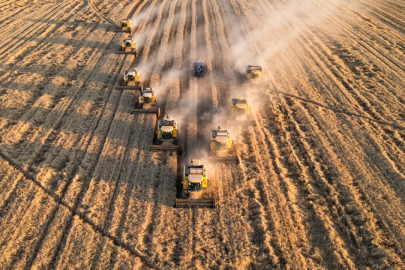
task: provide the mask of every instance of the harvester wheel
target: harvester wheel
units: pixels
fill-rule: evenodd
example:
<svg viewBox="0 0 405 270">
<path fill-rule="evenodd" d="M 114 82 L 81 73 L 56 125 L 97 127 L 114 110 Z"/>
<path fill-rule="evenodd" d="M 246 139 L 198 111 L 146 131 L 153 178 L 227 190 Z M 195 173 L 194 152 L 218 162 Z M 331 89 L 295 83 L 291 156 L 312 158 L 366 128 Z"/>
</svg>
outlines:
<svg viewBox="0 0 405 270">
<path fill-rule="evenodd" d="M 155 144 L 157 145 L 161 145 L 162 143 L 163 142 L 158 139 L 156 139 Z"/>
</svg>

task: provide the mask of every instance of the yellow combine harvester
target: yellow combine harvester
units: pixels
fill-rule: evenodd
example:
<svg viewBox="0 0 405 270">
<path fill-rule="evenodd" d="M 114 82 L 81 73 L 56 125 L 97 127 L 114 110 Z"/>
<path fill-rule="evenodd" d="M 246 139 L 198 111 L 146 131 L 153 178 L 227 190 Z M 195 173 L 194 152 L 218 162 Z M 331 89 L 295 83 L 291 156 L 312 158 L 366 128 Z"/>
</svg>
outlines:
<svg viewBox="0 0 405 270">
<path fill-rule="evenodd" d="M 134 112 L 143 113 L 156 113 L 159 118 L 159 114 L 160 115 L 157 101 L 156 100 L 156 95 L 155 91 L 151 88 L 147 88 L 143 89 L 138 99 L 137 109 L 134 109 Z"/>
<path fill-rule="evenodd" d="M 124 74 L 123 80 L 122 80 L 118 89 L 125 89 L 138 90 L 142 91 L 142 87 L 140 83 L 141 72 L 140 71 L 138 68 L 131 68 L 127 70 L 126 70 Z"/>
<path fill-rule="evenodd" d="M 254 123 L 251 112 L 251 108 L 248 103 L 249 102 L 245 99 L 238 99 L 234 98 L 233 100 L 232 98 L 231 116 L 227 123 L 229 127 L 231 125 L 236 125 L 245 124 L 250 125 L 254 124 Z"/>
<path fill-rule="evenodd" d="M 131 27 L 132 23 L 130 19 L 123 19 L 122 21 L 121 19 L 119 26 L 120 24 L 120 29 L 116 30 L 116 32 L 123 32 L 130 33 L 132 32 Z"/>
<path fill-rule="evenodd" d="M 125 38 L 127 39 L 124 39 L 118 52 L 118 54 L 132 54 L 136 57 L 138 56 L 136 48 L 136 44 L 134 40 L 130 38 Z"/>
<path fill-rule="evenodd" d="M 178 123 L 167 115 L 166 118 L 159 120 L 157 124 L 155 136 L 154 143 L 151 148 L 151 151 L 175 151 L 179 154 L 181 154 L 182 150 L 181 146 L 179 144 Z"/>
<path fill-rule="evenodd" d="M 182 191 L 181 198 L 176 198 L 175 208 L 201 207 L 208 207 L 215 208 L 215 198 L 207 198 L 206 193 L 209 185 L 208 174 L 206 166 L 202 164 L 199 159 L 191 159 L 187 165 L 184 165 L 183 171 L 182 186 Z"/>
<path fill-rule="evenodd" d="M 262 79 L 263 75 L 263 71 L 261 66 L 254 66 L 250 65 L 246 67 L 246 78 L 249 82 L 250 81 L 253 79 Z"/>
<path fill-rule="evenodd" d="M 208 159 L 209 161 L 220 162 L 238 162 L 238 158 L 235 153 L 233 142 L 227 130 L 225 130 L 218 126 L 218 129 L 211 130 L 210 153 Z"/>
</svg>

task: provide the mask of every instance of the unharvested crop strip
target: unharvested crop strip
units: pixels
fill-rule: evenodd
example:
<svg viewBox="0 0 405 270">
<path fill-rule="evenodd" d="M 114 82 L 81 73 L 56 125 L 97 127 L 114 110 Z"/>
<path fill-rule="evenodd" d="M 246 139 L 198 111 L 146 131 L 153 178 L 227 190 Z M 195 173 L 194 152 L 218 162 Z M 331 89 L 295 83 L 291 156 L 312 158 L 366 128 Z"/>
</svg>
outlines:
<svg viewBox="0 0 405 270">
<path fill-rule="evenodd" d="M 23 8 L 11 11 L 11 13 L 9 10 L 5 11 L 1 11 L 0 16 L 0 18 L 4 18 L 5 19 L 0 19 L 0 23 L 3 27 L 2 28 L 2 35 L 6 36 L 8 34 L 11 32 L 14 32 L 16 25 L 22 21 L 22 18 L 25 18 L 31 15 L 32 15 L 32 13 L 38 6 L 31 4 L 33 2 L 26 1 L 30 3 L 30 4 L 23 5 Z M 41 5 L 42 8 L 47 9 L 51 8 L 52 4 L 48 5 Z M 13 1 L 9 1 L 6 5 L 10 5 L 10 2 L 15 2 Z M 55 4 L 52 6 L 63 4 L 61 3 L 57 4 Z"/>
<path fill-rule="evenodd" d="M 67 1 L 59 4 L 52 8 L 49 12 L 45 13 L 42 17 L 38 19 L 38 22 L 35 22 L 34 25 L 39 25 L 32 30 L 32 24 L 27 25 L 21 32 L 27 32 L 29 28 L 28 40 L 25 34 L 24 39 L 18 40 L 20 41 L 15 42 L 15 38 L 20 34 L 18 33 L 10 38 L 5 39 L 5 43 L 1 44 L 0 56 L 1 57 L 11 49 L 19 48 L 24 50 L 28 49 L 27 46 L 20 46 L 24 43 L 26 44 L 38 36 L 53 29 L 53 28 L 49 26 L 56 17 L 61 15 L 65 10 L 66 6 L 72 6 L 73 4 Z M 70 16 L 72 17 L 76 16 L 76 12 Z M 75 5 L 72 9 L 76 8 Z M 41 46 L 38 43 L 37 46 Z"/>
<path fill-rule="evenodd" d="M 88 175 L 83 176 L 85 180 L 83 185 L 80 190 L 71 207 L 75 212 L 78 212 L 78 208 L 84 197 L 92 180 L 92 176 L 97 166 L 93 165 L 91 169 L 87 174 Z M 63 249 L 66 243 L 65 243 L 73 225 L 73 217 L 66 226 L 65 225 L 63 236 L 57 248 L 57 251 L 54 256 L 51 265 L 53 269 L 57 264 L 58 258 L 58 252 Z M 111 117 L 107 131 L 104 136 L 102 141 L 101 146 L 103 146 L 105 143 L 113 122 L 113 117 Z M 103 148 L 104 147 L 99 147 L 95 164 L 100 163 L 100 160 Z M 118 106 L 115 106 L 114 110 L 113 115 L 115 115 Z M 121 98 L 122 91 L 119 94 L 119 101 Z"/>
<path fill-rule="evenodd" d="M 14 161 L 5 159 L 8 158 L 0 152 L 0 156 L 5 160 L 12 166 L 18 170 L 23 175 L 25 179 L 32 182 L 46 195 L 52 197 L 55 202 L 60 206 L 65 208 L 71 213 L 72 217 L 77 217 L 83 222 L 87 224 L 97 233 L 111 240 L 115 246 L 119 247 L 125 250 L 134 256 L 140 258 L 145 265 L 151 268 L 156 268 L 155 265 L 151 264 L 148 259 L 147 256 L 143 256 L 142 254 L 135 250 L 130 249 L 127 244 L 124 243 L 119 239 L 102 230 L 99 226 L 95 225 L 92 221 L 83 214 L 77 211 L 77 210 L 63 202 L 62 199 L 51 192 L 43 186 L 28 172 L 21 168 L 19 164 Z"/>
<path fill-rule="evenodd" d="M 129 211 L 130 201 L 133 196 L 133 192 L 137 184 L 139 185 L 138 180 L 143 178 L 141 174 L 142 167 L 142 163 L 138 162 L 138 166 L 131 166 L 129 173 L 125 177 L 125 182 L 128 186 L 124 193 L 124 201 L 122 209 L 122 213 L 120 213 L 121 217 L 119 219 L 118 225 L 111 227 L 111 223 L 109 230 L 114 232 L 111 233 L 116 236 L 118 239 L 122 239 L 123 230 L 126 226 L 127 220 L 127 216 Z M 143 160 L 147 159 L 143 150 L 138 150 L 134 159 L 135 160 Z M 137 209 L 137 216 L 143 216 L 141 209 Z M 117 256 L 115 252 L 112 257 Z M 146 145 L 144 143 L 144 150 Z"/>
<path fill-rule="evenodd" d="M 113 216 L 114 214 L 114 207 L 119 191 L 119 186 L 122 181 L 121 179 L 123 172 L 122 167 L 123 169 L 123 164 L 129 162 L 129 152 L 131 149 L 130 144 L 135 134 L 139 138 L 143 138 L 148 137 L 143 133 L 140 134 L 134 131 L 134 124 L 132 125 L 129 131 L 126 147 L 125 145 L 125 150 L 122 157 L 122 161 L 117 165 L 119 173 L 116 178 L 110 179 L 115 182 L 114 190 L 110 200 L 109 200 L 107 213 L 103 223 L 102 224 L 103 231 L 107 232 L 110 230 Z M 101 253 L 104 249 L 105 242 L 98 244 L 97 250 L 96 257 L 100 257 Z M 138 151 L 137 155 L 135 160 L 139 160 L 140 155 L 142 151 Z M 94 269 L 98 268 L 97 264 L 93 265 Z M 137 127 L 140 128 L 139 121 L 137 122 Z M 118 239 L 121 239 L 120 235 L 116 235 Z M 132 187 L 128 190 L 132 189 L 133 184 L 128 186 Z M 146 144 L 146 140 L 143 140 L 144 144 Z M 128 181 L 132 183 L 135 181 Z M 144 121 L 148 119 L 146 118 Z M 131 175 L 130 173 L 127 175 Z M 123 212 L 126 213 L 126 211 Z"/>
<path fill-rule="evenodd" d="M 72 181 L 68 181 L 68 184 L 67 184 L 62 192 L 62 194 L 60 198 L 62 198 L 59 200 L 63 200 L 63 199 L 65 192 L 69 186 L 69 185 L 71 182 Z M 102 117 L 103 113 L 101 113 L 99 119 L 98 117 L 97 123 L 100 121 L 101 117 Z M 113 87 L 110 87 L 109 93 L 110 92 L 111 94 Z M 88 143 L 86 146 L 86 150 L 89 146 L 89 145 Z M 83 154 L 84 155 L 87 151 L 84 151 Z M 115 79 L 116 82 L 116 79 L 118 75 L 117 75 Z M 96 125 L 97 126 L 98 124 L 96 124 Z M 75 175 L 74 173 L 73 175 Z"/>
<path fill-rule="evenodd" d="M 33 107 L 32 104 L 28 104 L 32 106 L 29 108 L 22 117 L 23 119 L 25 115 L 25 119 L 23 120 L 25 125 L 23 134 L 18 135 L 20 136 L 20 139 L 26 131 L 27 132 L 30 127 L 31 127 L 28 123 L 29 119 L 34 116 L 35 112 L 40 109 L 39 108 L 34 106 Z M 78 47 L 66 57 L 62 63 L 63 66 L 70 58 L 74 53 L 79 51 L 80 47 Z M 48 83 L 48 86 L 52 86 L 52 83 Z M 35 100 L 35 102 L 40 102 L 37 100 Z M 10 134 L 7 134 L 7 136 L 10 136 Z M 18 67 L 20 66 L 16 66 L 15 69 Z M 40 117 L 43 118 L 43 116 Z M 21 122 L 21 117 L 20 120 Z M 33 100 L 32 102 L 34 102 Z M 35 98 L 35 95 L 34 96 Z"/>
<path fill-rule="evenodd" d="M 42 149 L 46 146 L 45 142 L 51 138 L 51 136 L 55 134 L 55 133 L 63 122 L 62 120 L 66 117 L 67 113 L 79 97 L 81 95 L 82 91 L 86 86 L 86 83 L 85 83 L 81 86 L 77 90 L 69 100 L 62 111 L 60 113 L 56 121 L 53 121 L 53 125 L 50 127 L 48 132 L 44 135 L 43 135 L 41 140 L 44 144 L 38 148 L 34 151 L 33 152 L 32 157 L 33 157 L 27 164 L 28 169 L 32 166 L 39 154 L 43 152 Z M 85 75 L 84 81 L 87 82 L 88 79 L 93 75 L 93 71 L 90 71 L 86 77 Z M 100 57 L 93 62 L 95 67 L 101 58 L 101 54 Z M 88 72 L 89 71 L 84 71 L 83 74 Z"/>
<path fill-rule="evenodd" d="M 114 22 L 110 19 L 101 14 L 95 6 L 92 1 L 93 0 L 87 0 L 87 1 L 89 5 L 93 10 L 96 15 L 107 22 L 114 26 L 118 29 L 120 29 L 120 27 Z"/>
<path fill-rule="evenodd" d="M 78 202 L 80 201 L 76 200 L 77 204 L 76 202 L 75 206 L 73 206 L 73 210 L 74 208 L 76 212 L 77 210 Z M 69 185 L 66 185 L 65 189 L 64 190 L 66 191 Z M 83 192 L 83 190 L 86 190 L 82 188 L 81 194 L 85 194 Z M 111 86 L 110 91 L 111 94 L 113 88 Z M 100 116 L 99 120 L 97 121 L 100 121 L 101 117 L 103 114 L 103 112 Z M 65 194 L 65 192 L 62 192 L 62 194 Z M 81 197 L 80 195 L 79 193 L 79 197 Z M 88 143 L 87 148 L 89 145 Z M 71 183 L 71 181 L 68 182 Z M 112 123 L 111 121 L 110 124 Z"/>
<path fill-rule="evenodd" d="M 61 204 L 66 205 L 69 209 L 75 209 L 76 212 L 76 210 L 75 208 L 70 206 L 66 203 L 63 202 L 64 197 L 72 181 L 71 177 L 68 181 L 67 179 L 67 183 L 63 189 L 60 196 L 58 196 L 58 200 L 59 200 L 64 203 Z M 86 144 L 84 151 L 83 149 L 83 154 L 80 160 L 82 160 L 86 153 L 91 141 L 90 140 L 88 144 Z M 104 113 L 103 112 L 105 111 L 103 111 L 98 118 L 95 126 L 97 127 Z M 110 87 L 109 94 L 111 94 L 113 89 L 113 87 L 114 86 Z M 96 127 L 93 131 L 91 138 L 92 137 L 94 136 L 94 132 L 98 129 Z M 48 224 L 47 225 L 47 226 L 52 223 L 53 219 L 50 219 Z M 72 177 L 77 174 L 77 170 L 79 169 L 76 169 L 76 172 L 72 174 Z M 31 262 L 32 263 L 35 261 L 35 257 L 34 257 Z M 117 80 L 118 75 L 117 75 L 114 81 L 118 81 Z M 57 211 L 56 210 L 54 214 L 56 214 Z M 40 245 L 38 248 L 39 251 L 40 247 Z M 123 63 L 122 61 L 121 66 Z M 105 110 L 105 105 L 104 108 Z"/>
</svg>

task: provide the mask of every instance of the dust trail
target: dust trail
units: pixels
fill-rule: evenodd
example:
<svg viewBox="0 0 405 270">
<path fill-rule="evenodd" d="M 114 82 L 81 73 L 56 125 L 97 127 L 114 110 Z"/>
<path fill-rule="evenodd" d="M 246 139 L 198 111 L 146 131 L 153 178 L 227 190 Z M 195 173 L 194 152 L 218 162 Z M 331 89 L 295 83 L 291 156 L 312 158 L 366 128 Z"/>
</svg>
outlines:
<svg viewBox="0 0 405 270">
<path fill-rule="evenodd" d="M 316 3 L 312 0 L 304 1 L 297 0 L 286 4 L 281 4 L 277 6 L 265 4 L 258 6 L 251 4 L 247 7 L 246 14 L 255 14 L 257 23 L 253 25 L 242 25 L 238 19 L 224 22 L 231 31 L 233 36 L 241 37 L 234 44 L 230 44 L 229 55 L 224 55 L 224 59 L 230 59 L 235 72 L 243 76 L 247 65 L 261 65 L 264 69 L 265 77 L 271 77 L 271 74 L 276 72 L 275 67 L 271 65 L 273 59 L 281 53 L 306 31 L 313 28 L 321 27 L 322 23 L 336 10 L 336 4 Z M 179 81 L 188 72 L 192 73 L 192 66 L 188 67 L 183 65 L 160 71 L 158 78 L 152 80 L 150 84 L 156 91 L 159 97 L 165 96 L 171 89 L 179 87 Z M 176 104 L 167 103 L 165 113 L 173 117 L 182 125 L 189 113 L 195 112 L 197 104 L 194 97 L 188 94 L 188 88 L 185 93 Z M 262 93 L 262 87 L 253 85 L 246 87 L 230 81 L 230 98 L 250 98 L 249 104 L 258 111 L 262 105 L 260 97 Z M 231 104 L 229 101 L 229 107 L 221 107 L 216 110 L 207 111 L 203 116 L 204 121 L 213 128 L 220 126 L 225 127 L 236 136 L 239 129 L 228 125 L 227 121 Z M 151 77 L 157 65 L 163 65 L 154 57 L 149 57 L 147 62 L 142 62 L 138 65 L 144 77 Z M 161 6 L 154 6 L 132 18 L 134 26 L 141 24 L 142 20 L 156 16 Z M 144 46 L 153 29 L 153 25 L 148 25 L 143 32 L 134 34 L 137 44 Z M 205 59 L 207 55 L 207 48 L 197 45 L 198 59 Z M 173 52 L 177 40 L 171 39 L 165 45 L 165 52 Z M 161 48 L 151 43 L 152 54 L 159 55 Z M 313 14 L 313 5 L 319 6 L 326 12 Z M 196 59 L 191 59 L 191 55 L 183 55 L 183 63 L 188 62 L 193 63 Z M 175 53 L 166 57 L 165 62 L 174 61 Z M 204 31 L 204 25 L 198 27 L 197 32 Z M 224 53 L 217 48 L 213 48 L 214 53 Z M 167 23 L 167 18 L 162 18 L 161 25 Z M 283 32 L 282 38 L 272 34 Z M 189 46 L 190 41 L 186 39 L 183 46 Z M 198 98 L 202 98 L 206 93 L 198 93 Z M 163 34 L 160 32 L 155 35 Z"/>
<path fill-rule="evenodd" d="M 232 36 L 243 36 L 245 32 L 249 39 L 240 38 L 236 43 L 231 45 L 231 56 L 235 64 L 235 69 L 243 71 L 247 64 L 256 64 L 261 65 L 271 70 L 271 65 L 267 65 L 272 58 L 282 51 L 282 49 L 290 46 L 293 41 L 306 31 L 313 28 L 321 28 L 324 21 L 336 11 L 336 4 L 326 3 L 318 3 L 312 0 L 306 1 L 299 1 L 297 0 L 276 9 L 272 6 L 260 6 L 260 8 L 251 7 L 258 22 L 254 25 L 242 25 L 236 20 L 231 22 Z M 319 6 L 325 13 L 313 13 L 313 5 Z M 284 34 L 281 38 L 272 34 L 281 32 Z"/>
</svg>

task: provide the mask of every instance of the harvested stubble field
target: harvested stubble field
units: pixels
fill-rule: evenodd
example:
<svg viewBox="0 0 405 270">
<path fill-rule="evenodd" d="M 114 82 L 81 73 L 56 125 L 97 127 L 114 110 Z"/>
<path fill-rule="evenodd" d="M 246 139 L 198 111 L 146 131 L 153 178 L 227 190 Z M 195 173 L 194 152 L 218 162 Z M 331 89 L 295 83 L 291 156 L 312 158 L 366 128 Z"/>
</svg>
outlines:
<svg viewBox="0 0 405 270">
<path fill-rule="evenodd" d="M 96 0 L 90 1 L 68 0 L 1 0 L 0 8 L 0 269 L 7 269 L 307 269 L 405 269 L 405 2 L 398 0 L 317 1 L 313 0 Z M 234 128 L 232 134 L 238 145 L 239 165 L 213 164 L 208 168 L 218 202 L 217 209 L 174 209 L 177 167 L 190 157 L 205 156 L 210 129 L 225 121 L 220 116 L 229 112 L 231 97 L 248 96 L 253 108 L 255 125 Z M 185 150 L 180 160 L 172 154 L 149 152 L 157 116 L 131 113 L 138 94 L 133 91 L 116 89 L 124 70 L 132 66 L 140 67 L 143 81 L 156 89 L 162 110 L 180 120 L 181 142 Z M 115 54 L 126 33 L 115 33 L 113 23 L 128 15 L 132 19 L 140 57 Z M 241 78 L 247 63 L 264 65 L 263 85 L 243 86 Z M 195 79 L 190 71 L 194 60 L 204 59 L 209 71 L 204 78 Z"/>
</svg>

